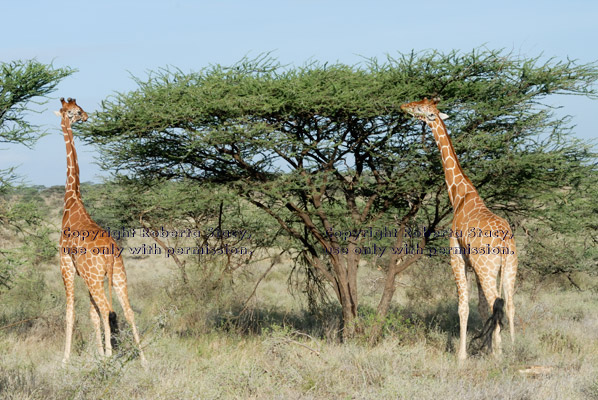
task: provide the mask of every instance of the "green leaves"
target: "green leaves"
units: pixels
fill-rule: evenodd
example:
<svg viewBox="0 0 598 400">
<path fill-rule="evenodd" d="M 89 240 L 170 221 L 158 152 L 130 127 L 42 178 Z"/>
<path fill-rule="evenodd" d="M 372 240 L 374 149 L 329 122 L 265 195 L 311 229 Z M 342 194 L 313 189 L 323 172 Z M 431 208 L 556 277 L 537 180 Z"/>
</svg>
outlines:
<svg viewBox="0 0 598 400">
<path fill-rule="evenodd" d="M 31 103 L 39 105 L 44 103 L 43 98 L 54 91 L 57 85 L 62 80 L 76 71 L 69 68 L 54 68 L 50 65 L 43 64 L 33 60 L 27 61 L 15 61 L 7 63 L 0 63 L 0 142 L 21 143 L 30 147 L 39 136 L 38 127 L 30 124 L 24 117 L 27 112 L 32 112 Z"/>
<path fill-rule="evenodd" d="M 321 256 L 321 246 L 340 245 L 323 233 L 330 229 L 348 229 L 419 224 L 434 228 L 447 223 L 450 214 L 441 161 L 430 130 L 401 112 L 399 106 L 405 102 L 433 96 L 441 97 L 440 110 L 452 117 L 446 122 L 462 166 L 489 206 L 512 218 L 518 215 L 533 216 L 541 194 L 569 184 L 574 177 L 587 173 L 594 157 L 585 146 L 569 139 L 569 118 L 556 118 L 542 102 L 551 94 L 597 96 L 598 65 L 519 56 L 499 50 L 479 48 L 468 53 L 431 51 L 390 56 L 383 62 L 373 59 L 357 65 L 310 63 L 300 67 L 282 66 L 268 55 L 242 61 L 230 67 L 215 65 L 198 72 L 185 73 L 175 69 L 158 70 L 144 79 L 135 78 L 139 88 L 128 93 L 119 93 L 104 101 L 101 109 L 90 122 L 77 127 L 84 141 L 99 144 L 104 167 L 139 178 L 185 179 L 226 185 L 278 224 L 308 262 L 330 281 L 343 278 L 338 258 Z M 347 269 L 357 268 L 360 257 L 344 260 Z"/>
<path fill-rule="evenodd" d="M 146 80 L 135 78 L 139 89 L 106 100 L 92 122 L 78 127 L 84 139 L 101 145 L 105 168 L 127 171 L 141 177 L 187 177 L 218 182 L 242 180 L 262 183 L 277 178 L 280 173 L 308 174 L 313 181 L 321 174 L 333 174 L 326 190 L 341 191 L 351 190 L 356 197 L 378 193 L 382 212 L 414 192 L 433 190 L 443 183 L 440 161 L 432 138 L 418 122 L 408 119 L 397 109 L 401 103 L 427 96 L 441 96 L 441 110 L 451 116 L 448 123 L 455 147 L 468 174 L 493 203 L 508 200 L 507 192 L 546 189 L 568 163 L 577 163 L 574 149 L 559 138 L 566 136 L 566 121 L 556 119 L 540 102 L 550 93 L 560 93 L 596 96 L 594 84 L 598 76 L 596 64 L 579 65 L 573 61 L 541 61 L 541 57 L 528 59 L 498 50 L 476 49 L 468 54 L 455 51 L 444 54 L 434 51 L 388 57 L 386 61 L 369 60 L 362 65 L 322 64 L 315 62 L 299 67 L 282 66 L 267 54 L 252 60 L 245 58 L 231 67 L 216 65 L 198 72 L 185 73 L 175 69 L 165 69 L 151 73 Z M 547 143 L 536 143 L 534 136 L 548 133 Z"/>
<path fill-rule="evenodd" d="M 47 227 L 43 226 L 44 217 L 48 212 L 47 207 L 40 196 L 37 188 L 11 188 L 6 188 L 0 197 L 0 222 L 4 228 L 0 232 L 0 239 L 10 247 L 0 249 L 0 296 L 4 290 L 10 289 L 16 276 L 21 276 L 41 263 L 51 261 L 57 255 L 55 243 L 49 239 L 50 232 Z"/>
</svg>

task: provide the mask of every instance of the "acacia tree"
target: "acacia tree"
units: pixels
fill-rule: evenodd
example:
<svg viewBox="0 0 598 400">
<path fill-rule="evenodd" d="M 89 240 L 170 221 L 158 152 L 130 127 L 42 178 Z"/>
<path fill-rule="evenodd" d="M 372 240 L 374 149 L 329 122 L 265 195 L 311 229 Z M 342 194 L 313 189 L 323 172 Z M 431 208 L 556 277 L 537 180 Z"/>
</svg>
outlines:
<svg viewBox="0 0 598 400">
<path fill-rule="evenodd" d="M 26 118 L 27 113 L 34 112 L 32 105 L 40 105 L 46 102 L 45 98 L 54 91 L 60 81 L 76 71 L 69 68 L 57 68 L 32 60 L 0 63 L 0 143 L 20 143 L 30 147 L 40 136 L 39 127 L 30 123 Z"/>
<path fill-rule="evenodd" d="M 79 128 L 84 141 L 99 144 L 106 168 L 141 178 L 183 178 L 225 184 L 279 224 L 286 236 L 295 243 L 296 257 L 302 261 L 309 275 L 330 284 L 342 308 L 344 338 L 354 335 L 358 303 L 357 272 L 362 258 L 372 259 L 387 275 L 377 314 L 385 317 L 395 290 L 395 276 L 423 256 L 422 249 L 438 238 L 433 232 L 446 224 L 451 211 L 447 197 L 442 168 L 433 139 L 420 124 L 400 113 L 400 103 L 429 96 L 441 96 L 442 111 L 450 115 L 448 126 L 461 162 L 488 205 L 502 214 L 525 213 L 532 209 L 531 200 L 540 192 L 566 183 L 570 172 L 584 170 L 589 150 L 566 140 L 567 119 L 558 119 L 540 102 L 551 93 L 596 96 L 592 86 L 598 77 L 597 64 L 580 65 L 574 62 L 520 58 L 503 52 L 482 49 L 466 54 L 454 51 L 446 54 L 435 52 L 413 53 L 355 66 L 312 63 L 302 67 L 283 67 L 267 56 L 253 60 L 245 59 L 229 68 L 216 65 L 197 73 L 161 70 L 138 82 L 138 89 L 106 99 L 91 123 Z M 401 248 L 413 250 L 408 254 L 396 251 Z M 539 132 L 547 134 L 543 140 L 538 139 Z M 382 237 L 386 226 L 391 235 Z"/>
<path fill-rule="evenodd" d="M 32 105 L 39 105 L 44 103 L 47 96 L 54 91 L 60 81 L 75 72 L 67 68 L 57 68 L 31 60 L 26 61 L 0 62 L 0 143 L 18 143 L 27 146 L 32 146 L 43 133 L 39 132 L 39 127 L 32 124 L 26 119 L 27 113 L 35 112 Z M 31 251 L 25 249 L 28 241 L 36 240 L 47 243 L 47 232 L 40 231 L 41 212 L 36 204 L 28 200 L 22 200 L 22 196 L 10 191 L 10 183 L 16 179 L 12 169 L 0 170 L 0 217 L 0 221 L 5 229 L 10 230 L 10 237 L 21 234 L 24 238 L 24 246 L 19 252 L 14 249 L 0 249 L 0 291 L 4 288 L 9 288 L 9 282 L 16 266 L 24 264 L 27 260 L 31 260 Z M 41 246 L 40 251 L 44 251 L 44 246 Z"/>
</svg>

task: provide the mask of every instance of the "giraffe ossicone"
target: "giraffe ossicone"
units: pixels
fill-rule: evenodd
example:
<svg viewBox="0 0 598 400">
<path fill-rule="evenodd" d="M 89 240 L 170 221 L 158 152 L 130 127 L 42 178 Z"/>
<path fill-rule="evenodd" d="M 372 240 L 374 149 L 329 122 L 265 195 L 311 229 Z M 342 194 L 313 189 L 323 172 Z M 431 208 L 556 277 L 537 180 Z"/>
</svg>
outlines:
<svg viewBox="0 0 598 400">
<path fill-rule="evenodd" d="M 88 114 L 71 98 L 61 98 L 62 108 L 56 114 L 61 117 L 61 124 L 67 153 L 67 176 L 65 188 L 64 206 L 60 244 L 60 267 L 66 293 L 66 340 L 63 364 L 69 361 L 74 323 L 74 278 L 76 274 L 82 277 L 88 289 L 91 303 L 90 316 L 94 325 L 99 355 L 111 356 L 113 344 L 112 335 L 117 332 L 116 314 L 112 308 L 111 295 L 113 288 L 123 309 L 125 316 L 131 327 L 135 341 L 138 347 L 141 360 L 145 364 L 145 358 L 141 347 L 138 333 L 134 320 L 134 315 L 128 299 L 126 274 L 121 253 L 116 251 L 118 245 L 110 235 L 95 223 L 84 207 L 80 191 L 79 169 L 76 151 L 73 139 L 72 124 L 87 121 Z M 108 277 L 109 295 L 106 299 L 104 287 L 104 277 Z M 94 235 L 80 235 L 66 234 L 66 232 L 94 232 Z M 101 324 L 104 329 L 104 346 L 102 342 Z"/>
<path fill-rule="evenodd" d="M 514 287 L 517 269 L 517 257 L 515 243 L 510 225 L 506 220 L 492 213 L 485 205 L 473 184 L 462 169 L 443 120 L 447 116 L 437 110 L 438 99 L 429 100 L 425 97 L 424 100 L 403 104 L 401 109 L 416 118 L 426 123 L 431 129 L 440 152 L 449 196 L 454 212 L 452 227 L 453 232 L 499 231 L 511 233 L 503 235 L 464 235 L 460 237 L 450 236 L 451 256 L 451 266 L 455 278 L 459 298 L 458 305 L 460 324 L 460 340 L 458 354 L 459 361 L 467 358 L 466 345 L 467 322 L 469 313 L 469 290 L 466 272 L 468 266 L 473 269 L 477 279 L 479 299 L 479 309 L 481 317 L 486 320 L 489 311 L 492 311 L 491 340 L 493 354 L 501 355 L 500 318 L 504 304 L 509 323 L 511 339 L 514 343 L 514 305 L 513 301 Z M 500 289 L 497 289 L 497 280 L 500 273 Z M 504 290 L 504 301 L 500 294 Z"/>
</svg>

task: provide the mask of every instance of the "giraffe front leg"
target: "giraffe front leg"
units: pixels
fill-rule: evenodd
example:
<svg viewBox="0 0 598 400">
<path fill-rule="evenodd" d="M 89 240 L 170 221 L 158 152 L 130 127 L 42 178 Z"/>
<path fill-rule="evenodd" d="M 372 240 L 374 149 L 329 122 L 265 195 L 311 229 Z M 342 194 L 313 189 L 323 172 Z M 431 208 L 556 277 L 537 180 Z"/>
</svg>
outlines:
<svg viewBox="0 0 598 400">
<path fill-rule="evenodd" d="M 483 326 L 489 318 L 489 305 L 484 294 L 483 288 L 482 288 L 478 274 L 476 272 L 475 277 L 477 283 L 478 295 L 478 309 Z"/>
<path fill-rule="evenodd" d="M 506 312 L 509 324 L 511 343 L 515 343 L 514 316 L 515 312 L 512 295 L 511 293 L 507 293 L 506 300 Z"/>
<path fill-rule="evenodd" d="M 100 312 L 92 297 L 90 292 L 90 317 L 94 327 L 96 339 L 98 353 L 102 358 L 104 355 L 104 350 L 102 342 L 101 325 L 101 321 Z"/>
<path fill-rule="evenodd" d="M 461 254 L 451 254 L 451 266 L 457 286 L 458 296 L 458 309 L 460 329 L 458 356 L 458 360 L 461 362 L 467 358 L 467 325 L 469 312 L 468 285 L 466 273 L 465 262 Z M 451 247 L 455 248 L 459 246 L 458 243 L 453 244 L 451 239 Z"/>
<path fill-rule="evenodd" d="M 494 329 L 492 339 L 492 353 L 494 357 L 499 358 L 502 354 L 502 342 L 500 333 L 501 329 L 501 327 L 500 323 L 497 323 Z M 495 300 L 495 302 L 495 308 L 497 305 Z M 494 307 L 493 309 L 493 314 L 494 312 Z"/>
<path fill-rule="evenodd" d="M 506 264 L 506 268 L 504 276 L 504 282 L 502 283 L 505 295 L 505 304 L 506 312 L 509 323 L 511 342 L 514 343 L 515 339 L 514 319 L 515 309 L 513 300 L 515 280 L 516 280 L 517 266 L 517 256 L 515 252 L 507 257 Z M 515 250 L 515 245 L 513 242 L 512 246 Z"/>
<path fill-rule="evenodd" d="M 65 365 L 69 360 L 71 347 L 72 337 L 74 325 L 74 284 L 75 268 L 70 255 L 63 255 L 61 257 L 61 273 L 65 287 L 66 299 L 66 316 L 65 347 L 64 356 L 62 361 Z"/>
</svg>

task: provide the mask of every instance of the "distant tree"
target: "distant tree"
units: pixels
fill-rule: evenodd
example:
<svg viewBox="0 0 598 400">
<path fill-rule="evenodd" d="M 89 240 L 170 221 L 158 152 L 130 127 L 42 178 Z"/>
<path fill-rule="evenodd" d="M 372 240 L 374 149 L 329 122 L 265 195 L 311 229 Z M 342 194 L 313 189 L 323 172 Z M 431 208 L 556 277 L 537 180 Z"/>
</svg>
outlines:
<svg viewBox="0 0 598 400">
<path fill-rule="evenodd" d="M 296 259 L 302 261 L 308 275 L 330 285 L 341 306 L 345 339 L 355 334 L 358 303 L 357 273 L 361 260 L 376 262 L 387 278 L 377 312 L 381 320 L 387 313 L 394 293 L 396 275 L 424 256 L 419 250 L 440 240 L 433 232 L 448 225 L 451 211 L 447 197 L 442 167 L 433 138 L 421 125 L 399 112 L 402 102 L 440 95 L 442 111 L 450 115 L 448 126 L 461 163 L 489 206 L 502 215 L 527 215 L 539 206 L 535 201 L 540 193 L 569 184 L 571 174 L 583 174 L 589 157 L 587 146 L 570 141 L 567 136 L 568 118 L 556 118 L 542 102 L 551 93 L 596 96 L 597 65 L 519 57 L 499 51 L 480 49 L 466 54 L 455 51 L 444 54 L 437 52 L 412 53 L 388 59 L 383 63 L 373 60 L 359 66 L 312 63 L 302 67 L 283 67 L 266 56 L 253 60 L 244 59 L 231 67 L 214 66 L 197 73 L 163 70 L 150 74 L 147 80 L 137 80 L 138 89 L 106 99 L 92 122 L 78 128 L 83 140 L 100 145 L 104 167 L 140 178 L 182 178 L 225 185 L 280 225 L 286 239 L 294 243 Z M 398 235 L 378 239 L 368 234 L 387 227 Z M 375 245 L 386 248 L 385 255 L 372 254 Z M 408 255 L 397 251 L 406 246 L 415 251 Z"/>
<path fill-rule="evenodd" d="M 581 289 L 580 282 L 576 282 L 574 278 L 576 272 L 582 272 L 592 275 L 598 275 L 598 205 L 595 200 L 598 196 L 598 161 L 582 174 L 576 177 L 572 176 L 569 185 L 541 195 L 544 206 L 536 211 L 536 218 L 522 223 L 527 237 L 527 243 L 524 254 L 520 262 L 521 266 L 535 272 L 542 277 L 553 275 L 565 275 L 574 287 Z"/>
</svg>

